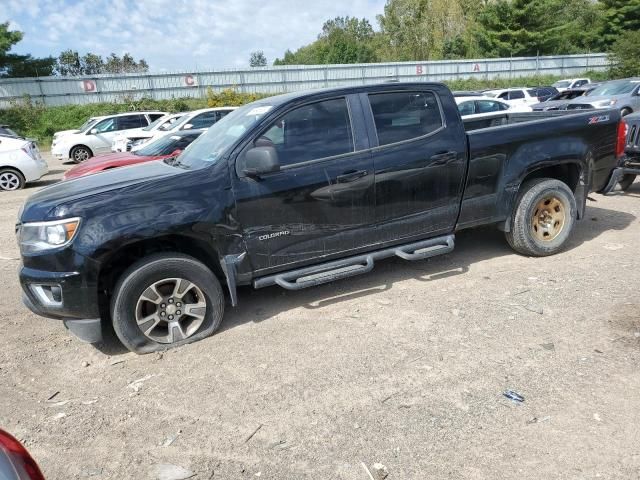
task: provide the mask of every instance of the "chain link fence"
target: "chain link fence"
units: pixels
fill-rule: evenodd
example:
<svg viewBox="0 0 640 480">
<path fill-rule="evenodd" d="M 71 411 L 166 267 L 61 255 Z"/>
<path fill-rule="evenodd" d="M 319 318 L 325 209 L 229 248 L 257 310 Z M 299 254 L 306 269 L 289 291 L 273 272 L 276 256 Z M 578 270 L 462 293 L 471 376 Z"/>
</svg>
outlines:
<svg viewBox="0 0 640 480">
<path fill-rule="evenodd" d="M 208 88 L 218 91 L 229 88 L 240 92 L 274 94 L 306 89 L 376 83 L 392 80 L 424 82 L 474 78 L 486 79 L 501 78 L 513 78 L 546 74 L 570 77 L 577 76 L 587 71 L 605 70 L 608 66 L 607 54 L 585 54 L 579 55 L 416 62 L 405 62 L 341 65 L 295 66 L 266 67 L 216 71 L 201 71 L 147 74 L 100 75 L 81 77 L 48 77 L 9 79 L 0 80 L 0 108 L 8 108 L 11 103 L 26 96 L 50 106 L 104 102 L 121 102 L 144 97 L 163 99 L 204 96 Z"/>
</svg>

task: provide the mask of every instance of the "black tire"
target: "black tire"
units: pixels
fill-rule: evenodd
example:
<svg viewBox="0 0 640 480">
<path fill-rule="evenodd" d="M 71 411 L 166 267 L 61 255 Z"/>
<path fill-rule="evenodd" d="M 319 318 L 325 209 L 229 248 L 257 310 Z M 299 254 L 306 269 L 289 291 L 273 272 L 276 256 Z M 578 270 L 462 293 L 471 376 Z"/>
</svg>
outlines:
<svg viewBox="0 0 640 480">
<path fill-rule="evenodd" d="M 514 250 L 521 254 L 531 256 L 546 256 L 555 254 L 562 250 L 574 227 L 577 216 L 577 208 L 574 194 L 567 185 L 559 180 L 544 178 L 527 181 L 521 187 L 512 216 L 511 229 L 506 234 L 507 241 Z M 548 233 L 545 228 L 540 228 L 541 223 L 537 220 L 550 217 L 546 209 L 547 200 L 551 206 L 556 205 L 556 210 L 551 211 L 551 215 L 555 215 L 563 219 L 560 225 L 555 219 L 549 220 L 553 234 L 547 239 L 540 238 Z"/>
<path fill-rule="evenodd" d="M 625 174 L 619 181 L 619 185 L 621 190 L 624 191 L 628 190 L 632 185 L 635 181 L 636 175 L 632 174 Z"/>
<path fill-rule="evenodd" d="M 163 253 L 151 255 L 138 261 L 122 274 L 115 287 L 111 303 L 111 317 L 115 333 L 126 348 L 136 353 L 141 354 L 170 349 L 208 337 L 220 327 L 224 312 L 224 295 L 219 281 L 207 266 L 192 257 L 176 253 Z M 195 332 L 184 338 L 174 341 L 158 342 L 143 333 L 136 320 L 144 293 L 153 285 L 166 279 L 176 278 L 184 279 L 194 284 L 205 297 L 206 309 L 202 323 Z M 176 334 L 172 327 L 171 339 Z M 163 325 L 159 323 L 157 328 L 162 329 Z"/>
<path fill-rule="evenodd" d="M 621 116 L 623 117 L 628 115 L 632 113 L 633 113 L 631 109 L 627 108 L 623 108 L 621 111 Z"/>
<path fill-rule="evenodd" d="M 8 168 L 2 168 L 0 171 L 0 191 L 13 191 L 22 189 L 25 185 L 25 178 L 23 174 L 16 169 Z"/>
<path fill-rule="evenodd" d="M 78 145 L 73 147 L 70 152 L 70 156 L 71 160 L 75 163 L 81 163 L 87 160 L 93 156 L 91 149 L 83 145 Z"/>
</svg>

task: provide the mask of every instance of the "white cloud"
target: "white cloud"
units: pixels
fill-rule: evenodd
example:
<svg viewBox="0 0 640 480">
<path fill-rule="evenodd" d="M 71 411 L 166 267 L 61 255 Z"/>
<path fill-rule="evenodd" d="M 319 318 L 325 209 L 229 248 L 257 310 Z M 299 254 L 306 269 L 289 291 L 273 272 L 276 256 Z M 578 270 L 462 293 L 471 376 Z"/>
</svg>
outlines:
<svg viewBox="0 0 640 480">
<path fill-rule="evenodd" d="M 60 51 L 71 48 L 82 53 L 89 51 L 105 56 L 112 52 L 121 53 L 127 51 L 137 58 L 145 58 L 153 70 L 183 70 L 198 67 L 220 68 L 247 65 L 251 50 L 263 50 L 270 61 L 282 56 L 287 47 L 293 50 L 314 40 L 319 32 L 324 21 L 330 18 L 347 15 L 368 18 L 375 26 L 375 16 L 383 11 L 384 0 L 352 0 L 348 2 L 336 2 L 332 0 L 301 1 L 281 0 L 141 0 L 137 1 L 117 0 L 68 1 L 62 4 L 54 0 L 8 0 L 8 16 L 11 21 L 22 26 L 26 36 L 16 49 L 21 53 L 29 52 L 35 55 L 57 55 Z"/>
</svg>

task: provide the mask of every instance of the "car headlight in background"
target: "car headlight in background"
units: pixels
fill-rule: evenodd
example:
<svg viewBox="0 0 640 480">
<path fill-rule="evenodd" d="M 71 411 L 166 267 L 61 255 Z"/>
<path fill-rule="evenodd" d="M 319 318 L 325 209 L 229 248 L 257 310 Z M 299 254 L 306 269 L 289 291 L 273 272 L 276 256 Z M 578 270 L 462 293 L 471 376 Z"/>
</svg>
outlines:
<svg viewBox="0 0 640 480">
<path fill-rule="evenodd" d="M 80 222 L 80 218 L 70 218 L 68 219 L 45 222 L 24 223 L 19 227 L 18 238 L 21 253 L 28 254 L 42 252 L 51 249 L 63 247 L 71 242 L 75 236 L 78 230 Z"/>
</svg>

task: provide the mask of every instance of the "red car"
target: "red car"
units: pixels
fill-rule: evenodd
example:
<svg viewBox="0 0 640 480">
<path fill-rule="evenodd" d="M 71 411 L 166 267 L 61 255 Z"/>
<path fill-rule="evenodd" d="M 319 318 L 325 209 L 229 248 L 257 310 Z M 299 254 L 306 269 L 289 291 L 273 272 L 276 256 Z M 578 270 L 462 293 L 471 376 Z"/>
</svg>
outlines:
<svg viewBox="0 0 640 480">
<path fill-rule="evenodd" d="M 100 172 L 109 169 L 169 158 L 178 154 L 197 138 L 202 134 L 203 130 L 190 130 L 187 131 L 165 136 L 153 141 L 147 145 L 136 151 L 130 152 L 120 152 L 95 156 L 72 168 L 64 174 L 63 180 L 71 179 Z"/>
</svg>

